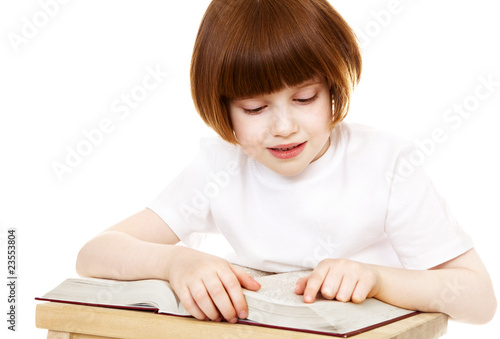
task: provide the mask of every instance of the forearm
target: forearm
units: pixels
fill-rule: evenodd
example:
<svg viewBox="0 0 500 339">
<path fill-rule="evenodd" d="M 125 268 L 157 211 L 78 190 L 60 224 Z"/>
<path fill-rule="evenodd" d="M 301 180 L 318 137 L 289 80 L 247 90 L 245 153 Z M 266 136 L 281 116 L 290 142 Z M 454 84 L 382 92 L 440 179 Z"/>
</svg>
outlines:
<svg viewBox="0 0 500 339">
<path fill-rule="evenodd" d="M 481 271 L 473 271 L 466 268 L 449 268 L 419 271 L 376 266 L 381 276 L 381 287 L 375 297 L 386 302 L 405 308 L 428 312 L 442 312 L 457 320 L 473 323 L 484 323 L 490 320 L 496 310 L 496 303 L 491 282 L 487 274 Z"/>
<path fill-rule="evenodd" d="M 126 233 L 118 231 L 105 231 L 88 242 L 80 251 L 78 255 L 76 267 L 77 271 L 80 275 L 98 278 L 105 278 L 121 280 L 156 279 L 161 279 L 168 280 L 166 273 L 169 259 L 174 255 L 175 249 L 175 245 L 169 245 L 153 243 L 140 240 Z"/>
</svg>

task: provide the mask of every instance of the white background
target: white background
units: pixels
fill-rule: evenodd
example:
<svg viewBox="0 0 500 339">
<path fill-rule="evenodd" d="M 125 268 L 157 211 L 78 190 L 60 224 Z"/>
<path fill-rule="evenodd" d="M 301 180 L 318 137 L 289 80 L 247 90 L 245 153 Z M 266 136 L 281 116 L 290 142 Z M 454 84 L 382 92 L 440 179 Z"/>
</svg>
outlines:
<svg viewBox="0 0 500 339">
<path fill-rule="evenodd" d="M 1 271 L 6 280 L 6 230 L 14 226 L 18 233 L 18 312 L 16 333 L 6 330 L 7 294 L 6 283 L 0 281 L 0 334 L 4 338 L 44 338 L 47 332 L 35 328 L 35 297 L 43 294 L 67 277 L 76 276 L 74 266 L 76 255 L 83 244 L 101 230 L 140 210 L 152 200 L 196 152 L 200 136 L 211 135 L 194 111 L 189 91 L 189 62 L 196 31 L 209 0 L 173 1 L 70 1 L 44 17 L 41 1 L 4 1 L 0 6 L 0 115 L 0 189 Z M 330 0 L 360 36 L 367 35 L 363 42 L 364 69 L 361 82 L 355 94 L 348 119 L 392 131 L 413 140 L 431 138 L 433 129 L 442 128 L 447 139 L 426 155 L 425 166 L 440 192 L 444 195 L 467 232 L 472 235 L 476 247 L 489 269 L 498 292 L 500 279 L 498 235 L 500 198 L 499 163 L 500 61 L 498 6 L 496 1 L 432 1 L 428 0 L 368 1 Z M 69 148 L 75 148 L 85 137 L 82 131 L 96 129 L 104 118 L 112 121 L 114 129 L 60 182 L 52 167 L 53 161 L 64 163 Z M 170 72 L 159 87 L 146 93 L 146 97 L 124 120 L 111 108 L 112 104 L 141 84 L 148 67 Z M 443 114 L 457 104 L 470 103 L 481 78 L 497 81 L 490 98 L 476 101 L 477 105 L 458 127 L 443 119 Z M 450 322 L 447 338 L 489 337 L 500 332 L 498 316 L 490 323 L 481 327 Z M 40 26 L 25 42 L 15 48 L 8 38 L 22 33 L 27 20 Z M 390 16 L 380 14 L 392 8 L 397 5 Z"/>
</svg>

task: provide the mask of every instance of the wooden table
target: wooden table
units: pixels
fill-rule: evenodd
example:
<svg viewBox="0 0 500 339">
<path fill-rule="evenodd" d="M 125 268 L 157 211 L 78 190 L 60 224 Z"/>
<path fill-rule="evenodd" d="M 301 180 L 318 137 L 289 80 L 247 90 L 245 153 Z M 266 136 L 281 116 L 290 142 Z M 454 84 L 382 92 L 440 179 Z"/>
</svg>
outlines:
<svg viewBox="0 0 500 339">
<path fill-rule="evenodd" d="M 335 338 L 329 336 L 239 324 L 220 323 L 199 321 L 195 319 L 155 314 L 150 312 L 136 311 L 48 302 L 38 304 L 36 310 L 36 324 L 38 328 L 49 329 L 47 339 L 103 339 L 118 338 L 141 339 L 145 338 L 204 339 L 313 339 Z M 438 313 L 422 313 L 382 327 L 351 337 L 355 339 L 385 339 L 389 338 L 398 339 L 427 339 L 438 338 L 446 333 L 448 316 Z"/>
</svg>

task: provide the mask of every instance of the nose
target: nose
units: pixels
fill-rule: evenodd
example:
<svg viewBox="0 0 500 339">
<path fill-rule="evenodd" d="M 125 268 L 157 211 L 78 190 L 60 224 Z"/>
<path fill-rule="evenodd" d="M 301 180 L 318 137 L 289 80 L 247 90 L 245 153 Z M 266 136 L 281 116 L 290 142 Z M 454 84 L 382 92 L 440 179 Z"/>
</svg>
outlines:
<svg viewBox="0 0 500 339">
<path fill-rule="evenodd" d="M 272 115 L 271 128 L 271 134 L 276 137 L 287 137 L 297 132 L 299 126 L 293 114 L 290 109 L 285 107 L 286 108 L 281 108 L 276 110 Z"/>
</svg>

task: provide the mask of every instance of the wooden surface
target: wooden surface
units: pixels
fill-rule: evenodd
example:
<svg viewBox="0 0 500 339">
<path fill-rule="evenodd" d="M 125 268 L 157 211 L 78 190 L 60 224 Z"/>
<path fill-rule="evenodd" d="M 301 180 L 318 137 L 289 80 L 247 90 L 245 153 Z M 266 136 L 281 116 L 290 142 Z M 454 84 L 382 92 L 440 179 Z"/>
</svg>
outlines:
<svg viewBox="0 0 500 339">
<path fill-rule="evenodd" d="M 49 329 L 47 339 L 99 339 L 122 338 L 136 339 L 143 338 L 168 338 L 197 339 L 201 337 L 205 339 L 284 339 L 312 339 L 335 338 L 329 336 L 239 324 L 218 323 L 199 321 L 195 319 L 170 316 L 145 312 L 48 302 L 36 305 L 36 324 L 38 328 Z M 446 333 L 448 316 L 437 313 L 422 313 L 394 323 L 351 337 L 355 339 L 431 339 L 440 337 Z"/>
</svg>

